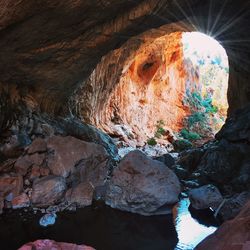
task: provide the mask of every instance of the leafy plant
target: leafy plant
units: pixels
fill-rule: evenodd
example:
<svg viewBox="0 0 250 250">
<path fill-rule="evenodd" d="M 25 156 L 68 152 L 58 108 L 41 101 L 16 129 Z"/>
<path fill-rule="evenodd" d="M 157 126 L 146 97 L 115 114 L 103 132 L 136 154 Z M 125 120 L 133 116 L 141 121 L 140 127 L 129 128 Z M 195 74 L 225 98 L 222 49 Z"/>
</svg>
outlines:
<svg viewBox="0 0 250 250">
<path fill-rule="evenodd" d="M 201 137 L 198 133 L 189 131 L 186 129 L 182 129 L 180 133 L 183 138 L 189 140 L 189 141 L 193 141 L 201 139 Z"/>
<path fill-rule="evenodd" d="M 153 146 L 157 145 L 157 143 L 154 137 L 151 137 L 153 138 L 149 138 L 147 141 L 147 144 L 151 146 Z"/>
<path fill-rule="evenodd" d="M 154 133 L 154 137 L 148 139 L 147 142 L 148 145 L 155 146 L 157 144 L 156 139 L 157 137 L 157 139 L 161 138 L 161 136 L 165 134 L 166 131 L 165 130 L 163 127 L 165 124 L 163 120 L 159 120 L 158 122 L 157 120 L 155 135 Z"/>
</svg>

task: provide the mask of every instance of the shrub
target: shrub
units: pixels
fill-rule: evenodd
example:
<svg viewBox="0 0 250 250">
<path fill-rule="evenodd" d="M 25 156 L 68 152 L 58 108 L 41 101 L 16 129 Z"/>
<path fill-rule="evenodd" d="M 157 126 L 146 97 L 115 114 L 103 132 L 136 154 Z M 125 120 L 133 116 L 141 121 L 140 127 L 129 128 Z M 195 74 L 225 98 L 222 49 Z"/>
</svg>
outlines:
<svg viewBox="0 0 250 250">
<path fill-rule="evenodd" d="M 155 146 L 157 143 L 154 137 L 151 138 L 150 137 L 147 141 L 147 144 L 151 146 Z"/>
<path fill-rule="evenodd" d="M 193 141 L 201 139 L 201 136 L 197 133 L 189 131 L 186 129 L 182 129 L 180 133 L 183 138 L 189 140 L 189 141 Z"/>
<path fill-rule="evenodd" d="M 175 150 L 177 151 L 181 151 L 189 149 L 193 147 L 192 143 L 185 139 L 180 139 L 182 140 L 176 140 L 173 144 Z"/>
<path fill-rule="evenodd" d="M 156 138 L 160 138 L 161 136 L 165 134 L 165 132 L 164 128 L 160 127 L 156 129 L 158 130 L 155 132 L 155 136 Z"/>
</svg>

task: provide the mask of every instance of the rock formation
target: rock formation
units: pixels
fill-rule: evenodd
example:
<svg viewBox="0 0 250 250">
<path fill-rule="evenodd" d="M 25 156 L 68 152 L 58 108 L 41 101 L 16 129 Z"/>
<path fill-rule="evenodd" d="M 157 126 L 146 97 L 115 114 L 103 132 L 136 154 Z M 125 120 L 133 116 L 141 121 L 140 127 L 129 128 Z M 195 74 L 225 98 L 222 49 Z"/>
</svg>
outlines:
<svg viewBox="0 0 250 250">
<path fill-rule="evenodd" d="M 250 245 L 250 234 L 249 230 L 250 216 L 250 203 L 248 202 L 237 217 L 223 224 L 215 233 L 211 235 L 201 243 L 194 249 L 199 250 L 208 250 L 212 249 L 215 250 L 238 249 L 249 249 Z"/>
<path fill-rule="evenodd" d="M 144 0 L 133 1 L 117 0 L 87 1 L 64 0 L 46 1 L 34 0 L 0 0 L 0 197 L 0 212 L 4 209 L 25 207 L 34 205 L 39 207 L 59 205 L 59 210 L 73 204 L 83 207 L 91 204 L 93 197 L 106 197 L 109 205 L 124 210 L 148 215 L 165 209 L 164 205 L 171 205 L 179 200 L 180 186 L 176 174 L 185 190 L 209 184 L 215 185 L 221 193 L 225 202 L 218 213 L 225 219 L 234 217 L 249 198 L 249 163 L 250 121 L 249 112 L 250 92 L 249 1 L 241 0 L 215 1 L 207 0 L 203 1 L 193 0 L 188 1 Z M 168 166 L 137 153 L 131 153 L 120 162 L 115 144 L 110 137 L 93 126 L 86 124 L 92 122 L 99 127 L 105 126 L 105 131 L 110 131 L 110 124 L 101 124 L 105 117 L 117 119 L 115 108 L 123 107 L 131 123 L 136 126 L 136 112 L 129 104 L 125 110 L 124 102 L 133 102 L 136 108 L 143 108 L 148 103 L 156 108 L 157 103 L 152 96 L 160 97 L 165 101 L 173 102 L 177 107 L 164 113 L 158 106 L 156 114 L 148 112 L 151 116 L 157 115 L 156 120 L 166 117 L 167 113 L 171 114 L 168 125 L 180 129 L 181 118 L 190 111 L 179 107 L 183 93 L 183 68 L 180 59 L 180 45 L 178 41 L 169 46 L 171 53 L 158 53 L 158 49 L 163 49 L 166 36 L 177 36 L 184 31 L 201 31 L 215 36 L 225 48 L 229 57 L 228 118 L 223 128 L 216 136 L 216 140 L 196 149 L 181 152 L 179 159 Z M 220 249 L 232 248 L 234 237 L 230 234 L 235 232 L 240 244 L 249 239 L 245 231 L 248 221 L 247 214 L 245 210 L 234 221 L 224 225 L 218 233 L 222 239 Z M 172 86 L 177 96 L 170 100 L 161 94 L 153 80 L 160 76 L 156 73 L 166 70 L 172 72 L 182 85 L 178 91 Z M 142 121 L 145 131 L 137 133 L 150 135 L 154 122 L 148 119 Z M 126 137 L 134 136 L 124 124 L 116 128 L 117 133 L 123 133 Z M 120 96 L 121 92 L 135 90 L 135 96 Z M 178 149 L 190 147 L 183 141 L 177 144 Z M 137 84 L 124 87 L 125 79 Z M 170 130 L 165 136 L 174 141 Z M 128 158 L 135 154 L 136 164 Z M 145 202 L 137 201 L 142 198 L 150 203 L 145 207 Z M 212 239 L 208 242 L 213 246 L 218 243 Z M 108 113 L 101 114 L 106 104 Z M 60 243 L 48 242 L 56 247 Z M 129 51 L 124 49 L 130 43 Z M 81 119 L 75 118 L 81 113 Z M 99 71 L 104 74 L 95 74 Z"/>
</svg>

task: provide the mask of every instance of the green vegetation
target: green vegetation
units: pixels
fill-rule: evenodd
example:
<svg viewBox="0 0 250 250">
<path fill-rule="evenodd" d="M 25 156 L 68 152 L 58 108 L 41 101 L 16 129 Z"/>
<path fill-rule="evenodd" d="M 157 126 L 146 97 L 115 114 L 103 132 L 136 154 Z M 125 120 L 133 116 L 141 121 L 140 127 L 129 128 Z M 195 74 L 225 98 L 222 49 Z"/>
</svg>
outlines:
<svg viewBox="0 0 250 250">
<path fill-rule="evenodd" d="M 197 133 L 188 131 L 187 129 L 182 129 L 180 133 L 181 136 L 185 139 L 191 141 L 197 140 L 201 139 L 201 136 Z"/>
<path fill-rule="evenodd" d="M 153 138 L 149 138 L 147 141 L 147 144 L 151 146 L 153 146 L 157 145 L 157 143 L 154 137 L 151 137 Z"/>
<path fill-rule="evenodd" d="M 164 135 L 166 131 L 165 130 L 163 127 L 165 124 L 163 120 L 159 120 L 158 122 L 157 120 L 155 135 L 154 133 L 154 137 L 148 139 L 147 142 L 148 145 L 155 146 L 157 144 L 156 139 L 156 138 L 159 139 Z"/>
<path fill-rule="evenodd" d="M 189 149 L 193 147 L 192 143 L 189 141 L 185 139 L 182 139 L 174 141 L 173 145 L 175 150 L 177 151 L 181 151 Z"/>
<path fill-rule="evenodd" d="M 202 137 L 206 137 L 211 131 L 211 129 L 209 125 L 211 117 L 216 113 L 218 112 L 218 108 L 212 104 L 212 100 L 210 96 L 208 94 L 207 96 L 203 98 L 199 93 L 195 91 L 191 93 L 187 93 L 187 99 L 186 97 L 185 104 L 190 107 L 191 113 L 184 121 L 185 128 L 179 133 L 180 137 L 181 137 L 190 142 L 194 142 L 194 141 L 202 139 Z"/>
</svg>

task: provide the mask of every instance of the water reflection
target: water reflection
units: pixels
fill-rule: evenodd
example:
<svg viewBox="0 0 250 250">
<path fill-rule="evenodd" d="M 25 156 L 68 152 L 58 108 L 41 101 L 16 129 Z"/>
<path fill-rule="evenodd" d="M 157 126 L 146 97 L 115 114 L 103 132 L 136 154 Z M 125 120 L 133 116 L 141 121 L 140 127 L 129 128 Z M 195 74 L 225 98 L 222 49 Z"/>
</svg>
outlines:
<svg viewBox="0 0 250 250">
<path fill-rule="evenodd" d="M 207 227 L 200 224 L 191 215 L 188 210 L 189 202 L 187 199 L 181 201 L 174 211 L 174 221 L 172 215 L 146 217 L 134 214 L 119 211 L 103 206 L 97 208 L 89 207 L 77 210 L 77 212 L 67 212 L 59 213 L 55 225 L 47 228 L 43 228 L 39 226 L 39 220 L 42 214 L 37 214 L 25 213 L 22 211 L 13 211 L 0 216 L 0 250 L 15 250 L 25 243 L 39 239 L 52 239 L 57 241 L 70 242 L 78 244 L 86 244 L 92 246 L 98 250 L 173 250 L 175 249 L 190 250 L 208 235 L 215 231 L 216 227 L 212 226 Z"/>
<path fill-rule="evenodd" d="M 216 226 L 210 226 L 209 219 L 206 220 L 206 225 L 200 224 L 196 219 L 192 217 L 188 208 L 189 208 L 190 202 L 188 199 L 184 199 L 179 202 L 179 205 L 175 208 L 174 213 L 174 221 L 179 240 L 175 250 L 191 250 L 206 237 L 214 232 L 217 228 Z M 211 224 L 214 224 L 212 220 Z"/>
</svg>

